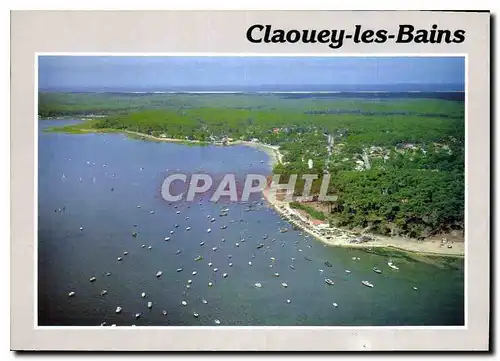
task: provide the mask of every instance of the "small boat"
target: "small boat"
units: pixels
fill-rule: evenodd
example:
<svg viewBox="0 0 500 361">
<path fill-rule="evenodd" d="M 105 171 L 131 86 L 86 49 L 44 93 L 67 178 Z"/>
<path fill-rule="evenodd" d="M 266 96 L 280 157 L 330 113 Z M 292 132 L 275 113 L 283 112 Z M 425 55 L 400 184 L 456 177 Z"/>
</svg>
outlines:
<svg viewBox="0 0 500 361">
<path fill-rule="evenodd" d="M 207 233 L 210 233 L 211 232 L 211 228 L 208 228 L 207 231 Z"/>
<path fill-rule="evenodd" d="M 142 243 L 141 248 L 145 248 L 146 246 L 147 245 L 143 244 Z"/>
<path fill-rule="evenodd" d="M 94 282 L 96 279 L 96 277 L 92 277 L 88 280 L 91 282 Z"/>
<path fill-rule="evenodd" d="M 183 270 L 183 268 L 181 267 L 176 270 L 178 272 L 182 272 Z"/>
<path fill-rule="evenodd" d="M 223 278 L 227 278 L 228 276 L 227 272 L 226 274 L 225 272 L 223 275 Z"/>
<path fill-rule="evenodd" d="M 399 270 L 399 267 L 395 266 L 393 262 L 391 261 L 390 261 L 386 264 L 389 264 L 387 265 L 393 269 L 398 270 Z"/>
<path fill-rule="evenodd" d="M 330 280 L 332 279 L 326 278 L 325 280 L 325 284 L 326 283 L 329 285 L 334 285 L 334 281 Z"/>
<path fill-rule="evenodd" d="M 265 241 L 268 237 L 268 235 L 264 235 L 263 238 Z"/>
<path fill-rule="evenodd" d="M 172 230 L 168 233 L 173 234 L 174 234 L 174 231 Z"/>
<path fill-rule="evenodd" d="M 281 234 L 282 233 L 285 233 L 289 230 L 287 228 L 283 228 L 279 230 Z"/>
<path fill-rule="evenodd" d="M 413 290 L 418 290 L 418 288 L 414 286 L 413 287 L 412 286 Z"/>
<path fill-rule="evenodd" d="M 215 251 L 217 250 L 217 247 L 213 247 L 212 250 Z"/>
<path fill-rule="evenodd" d="M 380 274 L 383 272 L 381 270 L 376 267 L 373 267 L 372 270 L 376 273 Z"/>
<path fill-rule="evenodd" d="M 208 286 L 211 287 L 213 286 L 213 283 L 212 282 L 208 282 Z"/>
<path fill-rule="evenodd" d="M 201 302 L 204 304 L 207 304 L 208 302 L 208 301 L 204 299 L 203 298 Z"/>
<path fill-rule="evenodd" d="M 203 259 L 203 256 L 200 255 L 198 256 L 194 259 L 195 261 L 199 261 Z"/>
<path fill-rule="evenodd" d="M 80 230 L 82 231 L 84 229 L 82 225 L 79 229 Z"/>
<path fill-rule="evenodd" d="M 326 261 L 325 260 L 325 265 L 329 267 L 332 267 L 332 264 L 330 262 Z"/>
<path fill-rule="evenodd" d="M 176 255 L 177 255 L 181 254 L 181 250 L 177 250 L 175 254 Z"/>
<path fill-rule="evenodd" d="M 108 291 L 104 289 L 105 290 L 102 290 L 100 294 L 102 295 L 100 296 L 102 296 L 106 295 Z"/>
<path fill-rule="evenodd" d="M 199 314 L 195 312 L 194 314 L 193 312 L 193 316 L 196 318 L 199 317 Z"/>
<path fill-rule="evenodd" d="M 281 286 L 284 288 L 287 288 L 288 286 L 288 284 L 284 282 L 282 284 L 281 282 Z"/>
<path fill-rule="evenodd" d="M 187 304 L 187 301 L 183 300 L 182 302 L 181 300 L 181 305 L 183 306 L 187 306 L 188 302 Z"/>
<path fill-rule="evenodd" d="M 179 224 L 175 224 L 174 227 L 174 228 L 178 228 L 179 226 Z"/>
<path fill-rule="evenodd" d="M 256 283 L 253 285 L 257 288 L 261 288 L 262 286 L 262 284 L 260 283 Z"/>
<path fill-rule="evenodd" d="M 200 246 L 203 246 L 205 244 L 202 240 L 202 242 L 200 242 Z"/>
<path fill-rule="evenodd" d="M 213 321 L 215 322 L 214 323 L 218 325 L 222 322 L 221 321 L 217 319 Z"/>
<path fill-rule="evenodd" d="M 135 315 L 134 315 L 136 319 L 140 318 L 141 314 L 142 313 L 135 313 Z"/>
<path fill-rule="evenodd" d="M 191 229 L 191 228 L 189 225 L 187 228 L 186 226 L 186 231 L 192 230 Z"/>
<path fill-rule="evenodd" d="M 274 262 L 275 261 L 275 257 L 270 257 L 270 260 Z"/>
<path fill-rule="evenodd" d="M 73 297 L 75 294 L 75 292 L 73 291 L 68 293 L 68 297 Z"/>
<path fill-rule="evenodd" d="M 197 271 L 193 271 L 192 274 L 192 275 L 196 275 L 197 273 Z"/>
<path fill-rule="evenodd" d="M 162 313 L 165 317 L 167 315 L 167 311 L 166 310 L 162 310 Z"/>
<path fill-rule="evenodd" d="M 290 298 L 289 300 L 288 298 L 286 301 L 287 304 L 290 304 L 291 302 Z"/>
<path fill-rule="evenodd" d="M 211 222 L 215 222 L 216 219 L 215 218 L 211 218 L 210 221 Z"/>
<path fill-rule="evenodd" d="M 274 274 L 275 277 L 279 277 L 281 275 L 277 272 L 275 273 Z"/>
<path fill-rule="evenodd" d="M 311 261 L 313 260 L 306 256 L 303 258 L 306 259 L 307 261 Z"/>
<path fill-rule="evenodd" d="M 152 249 L 152 248 L 151 244 L 150 246 L 147 247 L 149 251 L 150 250 Z"/>
<path fill-rule="evenodd" d="M 218 271 L 218 268 L 214 268 L 213 271 L 216 272 Z"/>
<path fill-rule="evenodd" d="M 230 267 L 234 266 L 232 265 L 234 264 L 230 262 L 228 265 Z"/>
<path fill-rule="evenodd" d="M 123 255 L 124 253 L 124 255 L 128 255 L 129 252 L 128 251 L 124 251 Z"/>
<path fill-rule="evenodd" d="M 265 244 L 260 243 L 262 244 L 260 244 L 255 248 L 259 249 L 265 246 L 263 245 Z"/>
<path fill-rule="evenodd" d="M 295 270 L 295 267 L 292 265 L 288 266 L 293 270 Z"/>
<path fill-rule="evenodd" d="M 251 266 L 252 266 L 252 262 L 250 261 L 247 263 Z"/>
<path fill-rule="evenodd" d="M 224 225 L 219 228 L 221 229 L 227 229 L 227 227 L 228 226 Z"/>
<path fill-rule="evenodd" d="M 334 302 L 333 305 L 334 307 L 338 307 L 338 304 Z"/>
<path fill-rule="evenodd" d="M 151 213 L 149 214 L 154 214 L 156 212 L 153 210 L 149 212 Z"/>
<path fill-rule="evenodd" d="M 144 291 L 142 294 L 141 292 L 141 297 L 144 298 L 146 297 L 146 293 Z"/>
<path fill-rule="evenodd" d="M 121 313 L 122 309 L 122 307 L 117 307 L 115 311 L 115 313 L 118 313 L 116 314 Z"/>
<path fill-rule="evenodd" d="M 351 272 L 351 271 L 346 269 L 345 272 L 345 273 L 350 274 Z"/>
<path fill-rule="evenodd" d="M 361 283 L 366 286 L 372 288 L 374 287 L 374 285 L 367 281 L 362 281 Z"/>
<path fill-rule="evenodd" d="M 153 304 L 150 300 L 147 305 L 148 308 L 151 309 L 153 305 Z"/>
<path fill-rule="evenodd" d="M 176 214 L 180 214 L 180 211 L 176 211 Z"/>
<path fill-rule="evenodd" d="M 210 262 L 208 264 L 209 267 L 212 267 L 213 264 Z"/>
<path fill-rule="evenodd" d="M 235 245 L 236 247 L 240 247 L 238 246 L 241 244 L 237 243 Z"/>
<path fill-rule="evenodd" d="M 158 271 L 156 274 L 156 277 L 158 277 L 162 276 L 162 271 Z"/>
<path fill-rule="evenodd" d="M 166 241 L 170 241 L 171 239 L 171 237 L 165 237 L 164 241 L 165 240 Z"/>
<path fill-rule="evenodd" d="M 226 209 L 223 209 L 220 211 L 226 213 L 230 211 L 230 209 L 228 208 L 224 208 Z"/>
</svg>

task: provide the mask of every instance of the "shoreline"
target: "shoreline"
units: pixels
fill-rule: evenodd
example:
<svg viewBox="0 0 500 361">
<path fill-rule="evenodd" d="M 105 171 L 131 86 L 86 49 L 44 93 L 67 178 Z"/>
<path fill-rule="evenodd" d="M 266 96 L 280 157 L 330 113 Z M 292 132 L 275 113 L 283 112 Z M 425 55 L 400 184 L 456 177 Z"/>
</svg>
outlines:
<svg viewBox="0 0 500 361">
<path fill-rule="evenodd" d="M 278 214 L 293 226 L 297 227 L 328 246 L 363 249 L 386 248 L 408 253 L 431 256 L 446 257 L 463 258 L 465 254 L 465 242 L 454 243 L 454 248 L 450 249 L 440 246 L 440 242 L 428 240 L 422 241 L 413 240 L 401 237 L 392 237 L 367 233 L 363 235 L 370 237 L 372 240 L 362 243 L 350 243 L 361 236 L 354 232 L 336 227 L 324 227 L 321 229 L 312 224 L 308 216 L 304 216 L 298 211 L 290 207 L 289 202 L 281 201 L 269 197 L 267 189 L 262 192 L 264 197 L 270 206 L 275 209 Z M 275 165 L 283 162 L 283 155 L 279 150 L 279 146 L 274 146 L 262 143 L 248 141 L 238 140 L 222 144 L 185 139 L 171 138 L 163 138 L 137 132 L 126 130 L 108 129 L 79 129 L 85 133 L 97 133 L 110 131 L 122 133 L 126 135 L 139 137 L 156 141 L 202 145 L 226 146 L 241 145 L 256 148 L 266 153 L 269 157 L 269 164 L 271 168 Z"/>
<path fill-rule="evenodd" d="M 315 238 L 327 246 L 369 250 L 376 249 L 391 249 L 397 251 L 425 256 L 464 258 L 464 249 L 465 243 L 455 243 L 452 249 L 441 247 L 439 241 L 432 241 L 428 240 L 422 242 L 401 237 L 391 237 L 367 233 L 362 235 L 371 237 L 371 240 L 361 243 L 350 243 L 353 241 L 360 238 L 360 235 L 348 230 L 335 227 L 318 227 L 311 223 L 309 217 L 303 215 L 295 209 L 291 208 L 288 202 L 282 201 L 269 197 L 268 190 L 261 192 L 269 205 L 283 218 L 293 226 L 297 227 Z"/>
</svg>

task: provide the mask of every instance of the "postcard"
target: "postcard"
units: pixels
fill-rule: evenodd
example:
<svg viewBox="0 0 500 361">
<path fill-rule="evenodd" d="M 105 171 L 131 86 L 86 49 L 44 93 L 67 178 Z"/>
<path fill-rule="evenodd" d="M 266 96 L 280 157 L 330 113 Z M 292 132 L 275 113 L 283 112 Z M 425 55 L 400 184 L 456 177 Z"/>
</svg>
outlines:
<svg viewBox="0 0 500 361">
<path fill-rule="evenodd" d="M 480 12 L 160 12 L 77 12 L 24 11 L 12 13 L 12 189 L 11 290 L 12 350 L 237 350 L 328 351 L 351 350 L 487 350 L 489 346 L 489 12 Z"/>
</svg>

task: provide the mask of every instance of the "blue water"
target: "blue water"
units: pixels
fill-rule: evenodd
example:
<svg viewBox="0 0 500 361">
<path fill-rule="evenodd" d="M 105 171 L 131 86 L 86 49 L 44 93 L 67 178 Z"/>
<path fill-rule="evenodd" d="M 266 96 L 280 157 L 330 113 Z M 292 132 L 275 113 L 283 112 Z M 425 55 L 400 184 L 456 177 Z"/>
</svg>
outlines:
<svg viewBox="0 0 500 361">
<path fill-rule="evenodd" d="M 234 173 L 241 176 L 248 172 L 265 174 L 270 171 L 266 154 L 256 149 L 243 146 L 221 147 L 152 142 L 131 139 L 119 134 L 95 134 L 77 135 L 43 132 L 44 127 L 69 123 L 65 121 L 40 121 L 39 145 L 38 268 L 38 320 L 40 325 L 125 325 L 214 325 L 216 319 L 223 325 L 461 325 L 464 321 L 463 269 L 445 269 L 404 259 L 397 259 L 398 272 L 389 268 L 385 257 L 356 250 L 326 247 L 321 243 L 294 230 L 263 202 L 253 206 L 253 211 L 245 212 L 248 204 L 201 201 L 170 204 L 161 198 L 160 188 L 165 176 L 172 172 L 191 173 L 201 171 L 213 174 Z M 368 288 L 361 285 L 362 280 L 370 280 L 376 287 Z M 379 275 L 370 270 L 375 264 L 384 271 Z M 228 216 L 220 217 L 220 209 L 230 208 Z M 335 280 L 332 287 L 324 282 L 325 278 Z M 291 229 L 285 233 L 278 232 L 283 226 Z M 120 314 L 114 313 L 117 306 L 123 307 Z M 157 271 L 164 272 L 160 278 L 154 277 Z M 147 309 L 147 301 L 153 302 L 153 308 Z M 209 215 L 217 219 L 213 224 L 209 220 Z M 135 320 L 134 313 L 141 313 L 140 318 Z M 72 290 L 76 293 L 74 297 L 67 297 Z M 260 289 L 253 285 L 258 282 L 263 285 Z M 204 260 L 194 261 L 200 254 Z M 266 246 L 257 250 L 258 243 Z M 101 297 L 103 289 L 109 292 Z M 185 287 L 191 279 L 190 289 Z"/>
</svg>

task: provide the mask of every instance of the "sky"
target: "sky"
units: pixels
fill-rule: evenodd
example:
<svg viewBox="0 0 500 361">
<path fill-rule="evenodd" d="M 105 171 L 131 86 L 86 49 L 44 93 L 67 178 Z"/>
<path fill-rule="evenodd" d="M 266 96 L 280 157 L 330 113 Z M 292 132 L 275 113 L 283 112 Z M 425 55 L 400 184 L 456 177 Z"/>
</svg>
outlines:
<svg viewBox="0 0 500 361">
<path fill-rule="evenodd" d="M 288 85 L 292 86 L 309 85 L 364 85 L 417 84 L 458 84 L 463 87 L 465 76 L 465 61 L 463 57 L 295 57 L 204 56 L 175 57 L 171 56 L 40 56 L 38 61 L 39 65 L 39 88 L 47 90 L 68 89 L 77 91 L 89 88 L 98 89 L 126 89 L 131 91 L 137 89 L 214 88 L 223 87 L 236 89 L 266 85 Z"/>
</svg>

